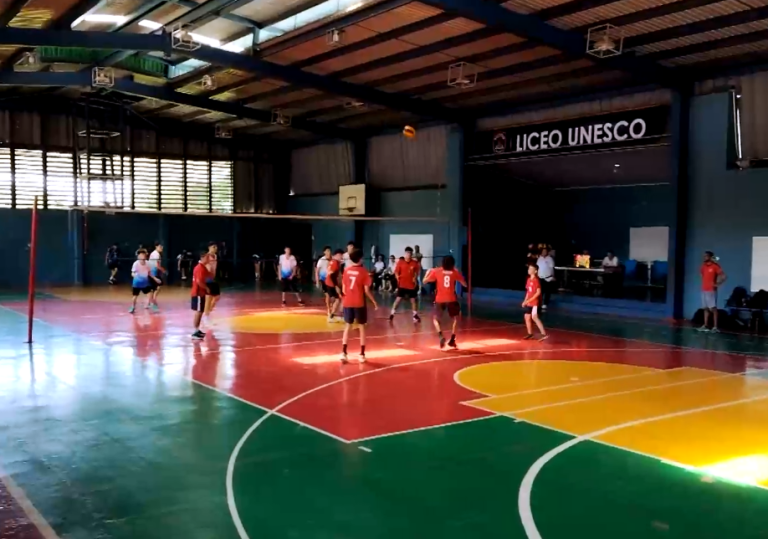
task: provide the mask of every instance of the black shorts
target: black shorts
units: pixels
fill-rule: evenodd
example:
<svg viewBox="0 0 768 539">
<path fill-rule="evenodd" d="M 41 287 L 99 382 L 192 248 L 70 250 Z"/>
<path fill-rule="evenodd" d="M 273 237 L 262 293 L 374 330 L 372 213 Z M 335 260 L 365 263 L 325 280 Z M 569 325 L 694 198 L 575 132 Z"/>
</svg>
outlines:
<svg viewBox="0 0 768 539">
<path fill-rule="evenodd" d="M 209 295 L 215 297 L 221 296 L 220 295 L 220 288 L 218 283 L 214 282 L 207 282 L 206 284 L 209 290 L 208 296 Z"/>
<path fill-rule="evenodd" d="M 282 292 L 298 292 L 297 282 L 297 278 L 295 277 L 291 279 L 285 278 L 281 278 L 282 288 Z"/>
<path fill-rule="evenodd" d="M 323 283 L 322 284 L 322 288 L 324 293 L 330 297 L 328 298 L 335 299 L 339 298 L 339 295 L 337 290 L 335 286 L 328 286 L 327 284 Z"/>
<path fill-rule="evenodd" d="M 461 314 L 461 308 L 459 302 L 450 302 L 446 303 L 435 303 L 434 308 L 435 315 L 439 316 L 443 312 L 447 311 L 451 318 L 455 318 Z"/>
<path fill-rule="evenodd" d="M 206 298 L 205 296 L 197 296 L 191 298 L 191 310 L 198 312 L 203 312 L 205 308 Z"/>
<path fill-rule="evenodd" d="M 108 269 L 111 270 L 118 269 L 119 267 L 119 262 L 115 261 L 111 262 L 110 261 L 107 265 Z"/>
<path fill-rule="evenodd" d="M 398 288 L 397 293 L 397 297 L 405 299 L 416 299 L 418 296 L 418 290 L 414 288 L 415 289 L 402 288 Z"/>
<path fill-rule="evenodd" d="M 134 287 L 132 288 L 132 292 L 134 297 L 140 295 L 140 293 L 147 294 L 152 293 L 153 289 L 151 285 L 141 288 Z"/>
<path fill-rule="evenodd" d="M 524 313 L 527 314 L 538 314 L 538 306 L 526 306 L 528 307 L 524 307 Z"/>
<path fill-rule="evenodd" d="M 165 284 L 163 277 L 161 275 L 157 276 L 154 276 L 161 282 L 157 282 L 153 279 L 150 280 L 150 285 L 153 290 L 156 290 Z"/>
<path fill-rule="evenodd" d="M 351 308 L 347 307 L 343 307 L 343 313 L 344 321 L 349 324 L 356 323 L 363 325 L 367 323 L 367 307 L 361 307 L 359 308 L 355 307 Z"/>
</svg>

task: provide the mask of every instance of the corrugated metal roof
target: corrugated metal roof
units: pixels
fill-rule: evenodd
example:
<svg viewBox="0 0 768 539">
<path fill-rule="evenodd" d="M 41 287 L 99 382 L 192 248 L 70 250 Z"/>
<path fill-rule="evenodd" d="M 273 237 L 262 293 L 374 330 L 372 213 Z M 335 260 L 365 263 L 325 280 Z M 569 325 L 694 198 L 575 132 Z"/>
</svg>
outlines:
<svg viewBox="0 0 768 539">
<path fill-rule="evenodd" d="M 672 49 L 693 44 L 706 42 L 756 31 L 768 29 L 768 19 L 742 25 L 734 26 L 719 30 L 715 30 L 703 33 L 691 35 L 635 48 L 635 50 L 641 53 L 648 53 Z"/>
<path fill-rule="evenodd" d="M 360 83 L 377 80 L 396 75 L 401 73 L 405 73 L 443 62 L 450 61 L 456 59 L 441 53 L 435 53 L 385 67 L 367 72 L 345 79 L 351 82 Z"/>
<path fill-rule="evenodd" d="M 515 64 L 534 60 L 559 54 L 559 51 L 546 47 L 537 47 L 537 48 L 503 56 L 481 62 L 482 65 L 488 68 L 497 68 L 509 66 Z"/>
<path fill-rule="evenodd" d="M 375 17 L 369 18 L 359 24 L 374 32 L 379 33 L 385 32 L 396 28 L 422 20 L 441 13 L 439 9 L 416 2 L 405 5 L 396 9 L 385 12 Z"/>
<path fill-rule="evenodd" d="M 401 40 L 390 40 L 372 47 L 323 62 L 306 68 L 307 71 L 320 74 L 327 74 L 344 69 L 379 58 L 412 49 L 415 47 Z"/>
<path fill-rule="evenodd" d="M 750 9 L 742 0 L 725 0 L 725 1 L 701 7 L 640 22 L 622 27 L 622 31 L 625 37 L 633 36 L 708 19 Z"/>
<path fill-rule="evenodd" d="M 286 13 L 305 6 L 309 7 L 316 3 L 314 0 L 256 0 L 242 6 L 233 12 L 234 14 L 246 17 L 261 22 L 279 19 L 282 13 Z"/>
<path fill-rule="evenodd" d="M 681 0 L 623 0 L 573 14 L 549 21 L 552 25 L 563 28 L 572 28 L 581 27 L 604 21 L 657 6 L 674 3 Z"/>
<path fill-rule="evenodd" d="M 444 54 L 459 58 L 477 54 L 524 41 L 524 39 L 512 34 L 501 34 L 489 38 L 478 40 L 470 44 L 452 48 L 443 51 Z"/>
<path fill-rule="evenodd" d="M 483 27 L 481 24 L 462 18 L 458 18 L 403 37 L 402 40 L 411 44 L 423 46 L 452 37 L 465 34 Z"/>
<path fill-rule="evenodd" d="M 503 4 L 503 7 L 521 13 L 527 14 L 534 13 L 542 9 L 543 9 L 567 3 L 570 0 L 512 0 Z"/>
<path fill-rule="evenodd" d="M 288 64 L 314 56 L 328 51 L 332 46 L 328 44 L 325 36 L 323 36 L 290 48 L 272 55 L 269 54 L 269 49 L 264 49 L 264 58 L 270 61 L 281 64 Z M 343 39 L 343 43 L 348 45 L 376 35 L 376 33 L 359 25 L 352 25 L 344 29 Z"/>
<path fill-rule="evenodd" d="M 686 65 L 708 60 L 733 56 L 741 54 L 754 53 L 764 53 L 768 58 L 768 40 L 764 40 L 759 42 L 714 50 L 686 56 L 678 58 L 665 62 L 666 65 Z"/>
</svg>

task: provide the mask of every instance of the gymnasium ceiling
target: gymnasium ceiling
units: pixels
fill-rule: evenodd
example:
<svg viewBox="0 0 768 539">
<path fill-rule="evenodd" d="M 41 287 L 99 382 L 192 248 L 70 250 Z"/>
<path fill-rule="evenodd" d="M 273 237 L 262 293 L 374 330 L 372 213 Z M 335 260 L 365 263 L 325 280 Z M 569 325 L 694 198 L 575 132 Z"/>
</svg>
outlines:
<svg viewBox="0 0 768 539">
<path fill-rule="evenodd" d="M 756 69 L 768 59 L 768 0 L 509 0 L 303 0 L 0 0 L 0 84 L 6 88 L 0 99 L 24 92 L 75 96 L 90 89 L 92 67 L 113 67 L 116 79 L 111 94 L 117 94 L 142 116 L 233 130 L 234 136 L 247 135 L 300 142 L 336 137 L 353 138 L 387 128 L 438 120 L 470 124 L 480 117 L 609 93 L 651 87 L 688 88 L 693 81 L 716 77 L 737 69 Z M 619 28 L 624 38 L 624 52 L 617 57 L 599 59 L 586 53 L 587 30 L 607 22 Z M 172 49 L 169 29 L 180 23 L 206 43 L 195 52 Z M 478 74 L 476 86 L 465 89 L 448 86 L 449 66 L 462 61 Z M 291 120 L 290 128 L 272 124 L 275 109 Z M 204 90 L 201 79 L 210 75 L 217 88 Z M 329 43 L 333 30 L 341 31 L 338 43 Z"/>
</svg>

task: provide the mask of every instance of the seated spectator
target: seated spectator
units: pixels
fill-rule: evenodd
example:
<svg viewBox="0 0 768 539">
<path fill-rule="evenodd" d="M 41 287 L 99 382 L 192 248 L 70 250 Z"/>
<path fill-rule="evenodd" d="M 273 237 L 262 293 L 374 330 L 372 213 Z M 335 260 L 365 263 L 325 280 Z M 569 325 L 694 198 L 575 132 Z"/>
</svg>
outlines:
<svg viewBox="0 0 768 539">
<path fill-rule="evenodd" d="M 609 250 L 606 256 L 602 262 L 602 267 L 608 271 L 614 271 L 619 268 L 620 262 L 613 252 Z"/>
<path fill-rule="evenodd" d="M 549 254 L 549 250 L 544 246 L 537 261 L 538 274 L 542 290 L 542 299 L 541 304 L 542 310 L 547 310 L 552 291 L 555 281 L 555 262 Z"/>
</svg>

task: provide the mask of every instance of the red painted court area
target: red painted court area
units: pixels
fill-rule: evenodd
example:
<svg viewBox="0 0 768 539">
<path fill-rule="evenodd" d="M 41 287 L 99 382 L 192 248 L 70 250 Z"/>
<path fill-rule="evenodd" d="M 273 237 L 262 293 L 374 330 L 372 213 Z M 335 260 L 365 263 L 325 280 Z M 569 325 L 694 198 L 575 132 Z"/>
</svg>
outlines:
<svg viewBox="0 0 768 539">
<path fill-rule="evenodd" d="M 524 336 L 523 326 L 495 321 L 466 318 L 461 322 L 458 351 L 440 351 L 429 315 L 419 324 L 413 323 L 405 310 L 391 324 L 387 321 L 388 307 L 381 307 L 369 324 L 367 349 L 368 362 L 362 366 L 355 361 L 358 344 L 356 337 L 350 343 L 351 363 L 343 366 L 339 361 L 342 324 L 325 323 L 323 306 L 316 297 L 305 309 L 295 306 L 281 307 L 277 292 L 242 292 L 225 294 L 217 309 L 216 324 L 202 343 L 189 339 L 191 314 L 184 294 L 179 290 L 161 300 L 161 313 L 127 314 L 127 301 L 112 289 L 85 297 L 60 295 L 39 302 L 37 314 L 40 321 L 87 338 L 92 344 L 109 346 L 113 351 L 125 348 L 127 353 L 266 410 L 278 409 L 281 415 L 344 441 L 349 441 L 486 417 L 492 414 L 461 403 L 483 396 L 459 385 L 453 378 L 461 369 L 482 363 L 542 359 L 614 363 L 665 369 L 690 366 L 724 372 L 744 372 L 747 357 L 560 330 L 551 330 L 551 338 L 544 342 L 519 340 Z M 23 314 L 26 305 L 8 303 L 4 305 Z"/>
</svg>

